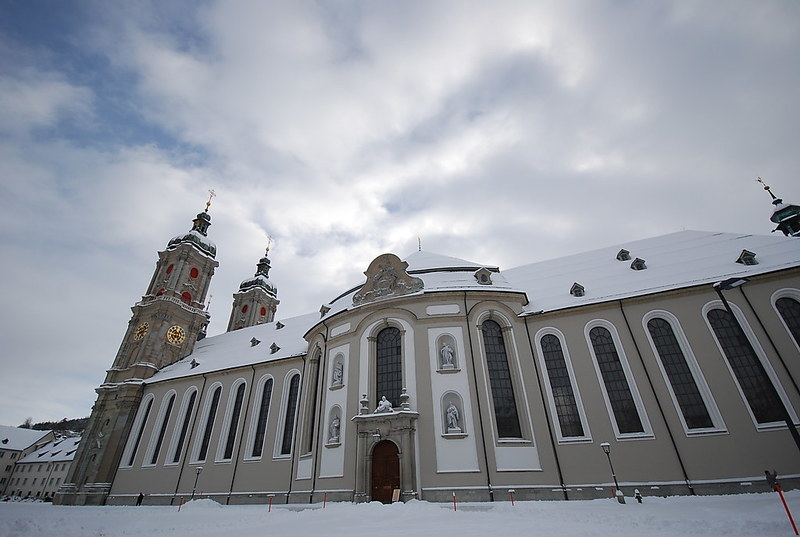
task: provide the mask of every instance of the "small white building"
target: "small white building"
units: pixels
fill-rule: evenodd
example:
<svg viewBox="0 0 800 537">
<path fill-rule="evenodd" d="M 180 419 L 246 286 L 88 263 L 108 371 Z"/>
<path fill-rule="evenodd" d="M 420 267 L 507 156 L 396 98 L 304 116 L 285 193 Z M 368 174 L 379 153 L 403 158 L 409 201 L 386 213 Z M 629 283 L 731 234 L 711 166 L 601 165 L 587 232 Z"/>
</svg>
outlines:
<svg viewBox="0 0 800 537">
<path fill-rule="evenodd" d="M 49 442 L 18 460 L 7 486 L 6 495 L 47 500 L 52 499 L 66 477 L 80 441 L 80 437 L 70 437 L 66 438 L 58 438 Z"/>
<path fill-rule="evenodd" d="M 0 494 L 11 494 L 9 482 L 17 462 L 36 449 L 44 445 L 55 438 L 53 431 L 42 431 L 17 427 L 0 425 Z"/>
</svg>

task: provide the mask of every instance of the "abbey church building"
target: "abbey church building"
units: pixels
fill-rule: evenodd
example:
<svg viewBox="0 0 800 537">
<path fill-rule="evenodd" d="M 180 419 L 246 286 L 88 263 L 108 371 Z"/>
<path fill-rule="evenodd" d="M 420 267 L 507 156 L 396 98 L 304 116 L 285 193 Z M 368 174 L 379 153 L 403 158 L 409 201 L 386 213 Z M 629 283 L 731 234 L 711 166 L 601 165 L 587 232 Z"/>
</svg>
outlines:
<svg viewBox="0 0 800 537">
<path fill-rule="evenodd" d="M 70 505 L 133 504 L 142 492 L 146 503 L 173 505 L 201 494 L 222 503 L 314 503 L 322 501 L 450 501 L 455 492 L 462 501 L 507 500 L 512 489 L 517 499 L 581 499 L 610 496 L 616 486 L 608 464 L 612 460 L 618 486 L 626 496 L 707 494 L 768 491 L 763 471 L 776 469 L 784 489 L 800 486 L 800 240 L 800 208 L 773 197 L 776 233 L 768 236 L 688 231 L 603 247 L 593 251 L 511 268 L 424 251 L 380 254 L 319 311 L 283 319 L 267 253 L 235 292 L 226 334 L 205 337 L 209 317 L 204 306 L 218 251 L 208 236 L 211 223 L 208 207 L 194 219 L 191 230 L 170 240 L 159 254 L 154 275 L 133 313 L 118 352 L 99 388 L 86 433 L 55 502 Z"/>
</svg>

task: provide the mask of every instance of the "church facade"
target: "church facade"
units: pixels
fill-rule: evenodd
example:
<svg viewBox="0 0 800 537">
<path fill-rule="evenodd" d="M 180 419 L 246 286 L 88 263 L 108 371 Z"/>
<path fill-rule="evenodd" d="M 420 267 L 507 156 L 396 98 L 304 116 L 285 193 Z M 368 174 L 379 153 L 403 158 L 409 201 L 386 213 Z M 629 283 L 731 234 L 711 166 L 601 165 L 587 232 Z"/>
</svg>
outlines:
<svg viewBox="0 0 800 537">
<path fill-rule="evenodd" d="M 226 333 L 203 338 L 208 318 L 201 306 L 216 264 L 216 247 L 207 239 L 208 212 L 199 214 L 190 233 L 172 239 L 160 257 L 147 293 L 136 305 L 124 341 L 103 385 L 71 473 L 55 501 L 66 504 L 133 504 L 142 492 L 146 503 L 173 504 L 200 495 L 225 503 L 431 500 L 495 501 L 509 499 L 579 499 L 609 496 L 618 488 L 626 495 L 710 494 L 769 490 L 763 472 L 775 469 L 784 488 L 800 487 L 800 386 L 800 245 L 795 238 L 686 231 L 509 269 L 420 251 L 402 259 L 391 253 L 377 256 L 360 282 L 311 314 L 285 319 L 278 314 L 277 288 L 269 281 L 269 258 L 261 259 L 254 277 L 241 282 Z M 799 218 L 780 201 L 778 227 Z"/>
</svg>

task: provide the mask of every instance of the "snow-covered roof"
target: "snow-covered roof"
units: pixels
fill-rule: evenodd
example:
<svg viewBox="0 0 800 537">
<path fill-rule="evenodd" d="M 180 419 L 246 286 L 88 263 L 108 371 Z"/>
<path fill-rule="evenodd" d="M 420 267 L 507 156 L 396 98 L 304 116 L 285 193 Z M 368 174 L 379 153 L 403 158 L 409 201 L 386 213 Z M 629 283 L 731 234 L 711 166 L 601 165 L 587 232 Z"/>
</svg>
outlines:
<svg viewBox="0 0 800 537">
<path fill-rule="evenodd" d="M 39 441 L 52 431 L 44 431 L 8 426 L 0 425 L 0 449 L 21 451 L 26 449 Z"/>
<path fill-rule="evenodd" d="M 423 289 L 407 296 L 446 291 L 481 291 L 525 293 L 529 301 L 525 308 L 526 313 L 545 312 L 712 283 L 733 277 L 747 277 L 800 266 L 800 240 L 786 237 L 690 231 L 684 231 L 662 236 L 620 244 L 570 256 L 530 264 L 499 272 L 497 267 L 421 251 L 406 257 L 408 273 L 423 280 Z M 155 374 L 147 383 L 212 372 L 307 354 L 307 343 L 303 336 L 317 323 L 338 313 L 358 307 L 353 305 L 353 295 L 361 288 L 360 284 L 326 305 L 329 309 L 322 318 L 318 312 L 251 327 L 206 338 L 197 343 L 193 354 Z M 745 265 L 737 262 L 743 250 L 753 252 L 758 265 Z M 481 284 L 475 274 L 483 268 L 491 272 L 491 285 Z M 627 260 L 619 260 L 618 255 L 623 248 L 630 255 Z M 583 293 L 570 293 L 577 282 Z M 253 338 L 260 342 L 256 346 L 250 345 Z"/>
<path fill-rule="evenodd" d="M 694 231 L 683 231 L 662 236 L 611 246 L 588 252 L 527 265 L 503 271 L 503 275 L 516 287 L 526 290 L 530 303 L 525 307 L 528 312 L 549 311 L 712 283 L 733 277 L 745 277 L 800 266 L 800 240 L 780 236 L 748 235 Z M 755 253 L 758 264 L 746 265 L 736 262 L 744 249 Z M 577 297 L 569 294 L 574 282 L 583 286 L 585 295 Z M 629 250 L 631 260 L 619 261 L 616 256 L 620 249 Z M 631 265 L 636 258 L 643 260 L 646 268 L 641 270 L 632 270 Z"/>
<path fill-rule="evenodd" d="M 147 380 L 146 384 L 182 377 L 197 375 L 254 364 L 273 361 L 290 357 L 306 355 L 307 343 L 303 338 L 304 333 L 319 319 L 319 313 L 311 313 L 270 323 L 266 323 L 205 338 L 197 343 L 193 353 L 185 358 L 161 370 Z M 258 344 L 252 345 L 253 337 L 257 340 Z"/>
<path fill-rule="evenodd" d="M 80 437 L 70 437 L 55 440 L 48 443 L 42 447 L 30 453 L 18 461 L 17 464 L 26 463 L 39 463 L 62 462 L 73 460 L 78 445 L 81 439 Z"/>
</svg>

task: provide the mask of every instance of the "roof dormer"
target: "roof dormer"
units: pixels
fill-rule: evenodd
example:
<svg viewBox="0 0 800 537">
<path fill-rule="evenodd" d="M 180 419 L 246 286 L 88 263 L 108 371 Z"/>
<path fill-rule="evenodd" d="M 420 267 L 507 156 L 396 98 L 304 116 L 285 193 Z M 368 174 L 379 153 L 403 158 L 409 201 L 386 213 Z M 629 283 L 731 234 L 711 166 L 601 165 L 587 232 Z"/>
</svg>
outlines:
<svg viewBox="0 0 800 537">
<path fill-rule="evenodd" d="M 631 264 L 631 269 L 638 271 L 641 270 L 645 270 L 647 267 L 645 262 L 646 261 L 642 259 L 637 257 Z"/>
<path fill-rule="evenodd" d="M 585 294 L 585 287 L 580 284 L 576 282 L 575 281 L 570 289 L 570 293 L 572 296 L 579 297 L 583 297 Z"/>
<path fill-rule="evenodd" d="M 624 249 L 622 249 L 617 253 L 616 258 L 619 261 L 627 261 L 631 259 L 629 250 Z"/>
<path fill-rule="evenodd" d="M 759 263 L 755 258 L 756 254 L 744 248 L 741 253 L 736 262 L 745 265 L 755 265 Z"/>
</svg>

